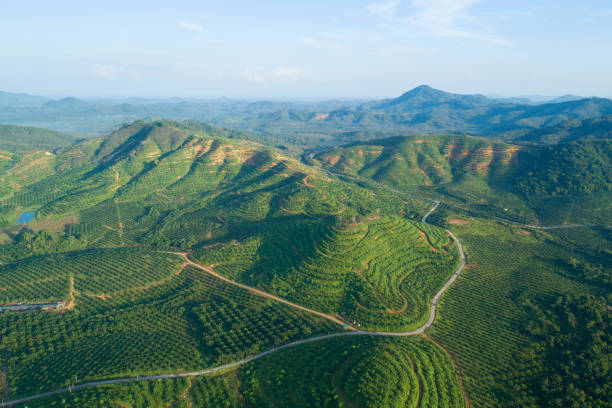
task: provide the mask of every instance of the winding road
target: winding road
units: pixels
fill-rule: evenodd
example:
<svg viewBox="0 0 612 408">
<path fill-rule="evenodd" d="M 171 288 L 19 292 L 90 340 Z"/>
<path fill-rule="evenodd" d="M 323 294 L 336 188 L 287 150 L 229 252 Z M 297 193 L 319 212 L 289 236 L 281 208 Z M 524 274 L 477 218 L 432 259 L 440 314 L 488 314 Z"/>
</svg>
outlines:
<svg viewBox="0 0 612 408">
<path fill-rule="evenodd" d="M 446 230 L 458 246 L 461 259 L 460 265 L 443 287 L 439 290 L 433 298 L 430 305 L 430 313 L 427 321 L 421 326 L 413 330 L 405 332 L 389 332 L 357 330 L 332 315 L 320 312 L 291 302 L 255 288 L 236 282 L 215 272 L 211 269 L 190 260 L 187 253 L 173 252 L 172 253 L 183 257 L 188 264 L 198 268 L 225 282 L 247 290 L 256 295 L 278 301 L 287 305 L 332 321 L 345 327 L 348 331 L 317 336 L 288 343 L 231 363 L 198 371 L 179 373 L 132 377 L 94 381 L 63 388 L 1 403 L 0 407 L 4 407 L 22 403 L 62 393 L 75 391 L 92 387 L 122 383 L 163 379 L 172 379 L 197 376 L 214 373 L 233 368 L 273 353 L 299 345 L 337 337 L 361 335 L 378 336 L 414 336 L 423 334 L 435 321 L 437 303 L 440 298 L 452 284 L 463 270 L 466 264 L 466 258 L 460 241 L 451 231 Z M 438 208 L 441 202 L 435 201 L 433 207 L 422 217 L 421 222 L 426 223 L 426 219 Z"/>
</svg>

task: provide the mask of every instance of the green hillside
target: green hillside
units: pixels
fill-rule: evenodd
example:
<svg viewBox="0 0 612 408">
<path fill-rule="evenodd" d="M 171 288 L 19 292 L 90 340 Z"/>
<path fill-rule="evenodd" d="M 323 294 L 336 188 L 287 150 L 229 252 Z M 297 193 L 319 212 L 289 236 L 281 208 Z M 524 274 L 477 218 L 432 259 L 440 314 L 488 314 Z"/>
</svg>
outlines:
<svg viewBox="0 0 612 408">
<path fill-rule="evenodd" d="M 583 141 L 551 146 L 518 146 L 467 136 L 401 136 L 308 153 L 300 161 L 284 150 L 241 139 L 238 133 L 199 123 L 166 121 L 128 123 L 106 137 L 83 140 L 53 151 L 3 152 L 0 158 L 0 385 L 7 400 L 92 381 L 129 378 L 129 382 L 75 390 L 20 404 L 30 406 L 319 406 L 487 406 L 544 406 L 551 397 L 568 405 L 601 406 L 607 392 L 608 314 L 610 278 L 609 183 L 610 141 Z M 572 223 L 579 218 L 601 226 L 546 230 L 511 224 L 494 217 L 540 222 Z M 188 373 L 239 361 L 269 351 L 263 356 L 209 375 L 141 381 L 144 375 Z M 64 302 L 58 310 L 2 311 L 7 305 Z M 404 332 L 421 327 L 424 332 L 412 337 L 375 336 L 357 330 Z M 432 327 L 426 326 L 434 296 L 453 275 L 456 279 L 438 300 Z M 460 261 L 458 245 L 445 228 L 452 230 L 464 246 L 468 265 L 456 276 Z M 285 347 L 288 343 L 333 333 L 344 335 Z M 36 211 L 33 221 L 16 223 L 20 213 Z M 442 200 L 424 224 L 421 219 L 432 207 L 431 198 Z M 575 375 L 558 378 L 557 372 L 574 369 Z"/>
<path fill-rule="evenodd" d="M 442 185 L 461 181 L 463 177 L 476 176 L 492 182 L 501 178 L 514 168 L 520 147 L 464 136 L 403 136 L 349 145 L 345 147 L 316 153 L 313 158 L 327 167 L 344 173 L 363 176 L 399 188 Z"/>
<path fill-rule="evenodd" d="M 519 180 L 518 190 L 527 195 L 545 195 L 560 196 L 569 195 L 604 194 L 612 192 L 612 140 L 603 140 L 601 141 L 582 141 L 541 148 L 534 151 L 521 169 L 522 176 Z"/>
<path fill-rule="evenodd" d="M 547 146 L 519 146 L 466 136 L 429 136 L 404 136 L 357 143 L 338 148 L 320 150 L 305 156 L 306 161 L 320 165 L 334 172 L 372 180 L 401 190 L 434 197 L 444 196 L 448 201 L 480 213 L 531 223 L 553 223 L 576 222 L 605 223 L 612 215 L 612 209 L 609 204 L 612 154 L 610 140 L 583 141 Z"/>
<path fill-rule="evenodd" d="M 47 150 L 52 151 L 58 148 L 67 146 L 73 143 L 76 138 L 74 136 L 59 132 L 40 128 L 0 124 L 0 150 L 4 150 L 17 153 L 39 150 Z"/>
<path fill-rule="evenodd" d="M 365 407 L 403 407 L 407 406 L 446 407 L 466 407 L 459 383 L 451 368 L 452 362 L 440 349 L 423 339 L 339 338 L 304 345 L 262 358 L 237 369 L 221 374 L 204 376 L 192 379 L 163 380 L 139 383 L 113 385 L 74 392 L 68 395 L 47 398 L 27 404 L 31 407 L 52 407 L 61 406 L 100 407 L 129 406 L 134 408 L 175 406 L 212 407 L 309 407 L 313 406 L 336 407 L 356 406 Z"/>
<path fill-rule="evenodd" d="M 453 241 L 444 231 L 394 217 L 373 216 L 354 221 L 338 216 L 333 219 L 269 226 L 237 242 L 225 242 L 211 248 L 207 247 L 194 251 L 194 258 L 231 278 L 259 287 L 284 298 L 325 312 L 338 315 L 348 322 L 357 322 L 362 328 L 383 330 L 404 331 L 418 327 L 426 321 L 429 313 L 428 302 L 455 270 L 459 261 Z"/>
<path fill-rule="evenodd" d="M 500 135 L 503 139 L 518 142 L 541 143 L 552 144 L 583 139 L 612 139 L 612 116 L 608 115 L 589 119 L 576 119 L 567 121 L 555 126 L 529 131 L 515 131 Z"/>
</svg>

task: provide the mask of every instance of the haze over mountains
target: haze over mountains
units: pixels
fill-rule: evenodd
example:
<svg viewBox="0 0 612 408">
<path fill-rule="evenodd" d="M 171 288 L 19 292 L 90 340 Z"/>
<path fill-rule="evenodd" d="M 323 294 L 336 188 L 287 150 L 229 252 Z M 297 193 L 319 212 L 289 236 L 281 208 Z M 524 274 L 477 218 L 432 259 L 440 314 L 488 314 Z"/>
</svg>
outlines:
<svg viewBox="0 0 612 408">
<path fill-rule="evenodd" d="M 607 135 L 610 128 L 609 120 L 596 119 L 612 113 L 612 100 L 594 97 L 584 98 L 567 95 L 549 101 L 539 102 L 523 98 L 493 98 L 478 94 L 466 95 L 449 93 L 424 85 L 413 89 L 395 98 L 363 102 L 334 100 L 317 102 L 240 101 L 224 98 L 207 100 L 174 98 L 170 99 L 131 98 L 123 101 L 87 101 L 70 97 L 57 100 L 50 100 L 42 97 L 18 94 L 0 93 L 0 122 L 43 127 L 85 135 L 104 134 L 123 122 L 145 118 L 193 119 L 248 132 L 273 142 L 303 144 L 325 143 L 330 144 L 402 134 L 414 134 L 459 133 L 497 138 L 507 141 L 548 142 L 567 138 L 550 136 L 564 129 L 572 129 L 568 140 L 581 138 L 581 126 L 593 126 L 579 121 L 592 120 L 597 123 L 598 135 Z"/>
</svg>

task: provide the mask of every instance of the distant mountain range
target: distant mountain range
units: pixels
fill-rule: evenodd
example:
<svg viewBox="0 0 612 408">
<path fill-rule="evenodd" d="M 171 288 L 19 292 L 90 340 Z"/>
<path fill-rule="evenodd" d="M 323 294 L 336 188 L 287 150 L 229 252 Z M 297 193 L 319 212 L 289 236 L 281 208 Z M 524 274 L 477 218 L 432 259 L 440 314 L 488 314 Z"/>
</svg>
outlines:
<svg viewBox="0 0 612 408">
<path fill-rule="evenodd" d="M 612 100 L 604 98 L 580 98 L 569 94 L 545 103 L 535 103 L 531 100 L 520 98 L 493 98 L 478 94 L 468 95 L 449 93 L 424 85 L 413 89 L 396 98 L 363 102 L 356 101 L 290 102 L 261 101 L 257 102 L 237 101 L 225 98 L 209 100 L 185 99 L 149 99 L 135 98 L 122 102 L 101 101 L 93 102 L 72 98 L 50 100 L 40 97 L 2 93 L 0 97 L 0 123 L 12 123 L 37 126 L 83 134 L 96 134 L 105 133 L 122 123 L 138 119 L 165 118 L 180 120 L 193 119 L 252 133 L 271 143 L 308 145 L 335 144 L 402 134 L 464 134 L 496 138 L 501 140 L 537 143 L 553 143 L 559 140 L 572 140 L 592 136 L 593 124 L 589 120 L 597 122 L 597 137 L 608 135 L 612 127 L 609 119 L 596 119 L 612 114 Z M 571 136 L 549 136 L 560 132 L 569 132 L 571 128 Z"/>
</svg>

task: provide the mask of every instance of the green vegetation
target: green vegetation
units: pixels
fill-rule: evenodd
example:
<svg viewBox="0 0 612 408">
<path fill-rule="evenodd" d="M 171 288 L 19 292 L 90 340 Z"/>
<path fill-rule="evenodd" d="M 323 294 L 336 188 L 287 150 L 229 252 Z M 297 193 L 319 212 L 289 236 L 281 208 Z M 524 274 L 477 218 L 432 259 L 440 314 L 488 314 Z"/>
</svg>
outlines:
<svg viewBox="0 0 612 408">
<path fill-rule="evenodd" d="M 612 393 L 612 382 L 610 364 L 612 360 L 612 321 L 608 304 L 604 301 L 591 296 L 580 296 L 565 295 L 551 300 L 528 303 L 531 320 L 527 327 L 528 334 L 535 339 L 522 354 L 522 372 L 525 373 L 524 383 L 528 385 L 522 391 L 516 402 L 517 406 L 530 404 L 543 406 L 552 401 L 557 405 L 567 407 L 607 407 L 611 405 L 609 398 Z"/>
<path fill-rule="evenodd" d="M 458 266 L 458 256 L 454 243 L 445 232 L 437 228 L 409 222 L 397 217 L 346 218 L 340 215 L 330 219 L 285 223 L 268 226 L 263 230 L 240 241 L 228 242 L 194 251 L 193 257 L 201 263 L 214 266 L 217 271 L 239 281 L 256 286 L 289 300 L 324 312 L 338 314 L 350 322 L 356 321 L 362 328 L 399 331 L 417 327 L 426 321 L 429 311 L 428 302 Z"/>
<path fill-rule="evenodd" d="M 297 406 L 322 407 L 404 407 L 408 406 L 437 407 L 465 407 L 465 400 L 448 356 L 433 344 L 421 339 L 388 339 L 369 337 L 332 339 L 300 346 L 267 356 L 220 375 L 199 377 L 195 379 L 165 380 L 93 388 L 28 403 L 30 407 L 78 406 L 83 407 L 109 407 L 121 404 L 134 407 L 163 407 L 173 404 L 179 407 L 195 406 L 244 407 L 293 407 Z"/>
<path fill-rule="evenodd" d="M 0 150 L 6 150 L 15 153 L 20 153 L 37 150 L 46 150 L 51 151 L 61 147 L 67 146 L 73 143 L 76 138 L 75 137 L 64 133 L 40 128 L 0 124 Z"/>
<path fill-rule="evenodd" d="M 581 120 L 579 119 L 570 120 L 557 125 L 545 128 L 528 131 L 518 131 L 510 132 L 501 136 L 505 139 L 511 138 L 514 142 L 524 142 L 553 144 L 584 139 L 590 140 L 595 139 L 612 139 L 612 115 L 604 116 Z"/>
<path fill-rule="evenodd" d="M 427 407 L 465 407 L 465 401 L 450 360 L 442 351 L 431 343 L 418 338 L 400 339 L 372 338 L 351 338 L 335 339 L 293 348 L 255 361 L 251 367 L 247 366 L 240 377 L 244 388 L 243 395 L 255 406 L 333 406 L 388 407 L 422 406 Z"/>
<path fill-rule="evenodd" d="M 600 392 L 586 385 L 569 378 L 566 384 L 575 383 L 570 389 L 551 385 L 549 394 L 542 387 L 544 382 L 554 382 L 555 373 L 548 368 L 574 365 L 575 374 L 586 373 L 585 369 L 571 360 L 570 353 L 587 353 L 581 349 L 587 347 L 591 338 L 596 342 L 601 333 L 601 321 L 609 318 L 601 308 L 598 317 L 582 314 L 576 327 L 567 332 L 567 340 L 554 340 L 556 328 L 570 327 L 560 320 L 543 325 L 541 316 L 550 319 L 557 315 L 553 299 L 587 295 L 600 297 L 610 293 L 601 284 L 601 275 L 591 280 L 583 279 L 581 265 L 590 265 L 602 275 L 611 276 L 612 255 L 609 231 L 584 228 L 545 231 L 529 230 L 516 226 L 507 226 L 458 213 L 447 208 L 445 217 L 438 222 L 447 221 L 462 242 L 469 261 L 465 271 L 440 302 L 439 315 L 429 334 L 449 350 L 461 371 L 470 400 L 476 406 L 504 407 L 511 406 L 548 406 L 552 395 L 565 401 L 573 401 L 574 389 L 582 389 L 589 393 L 583 401 L 595 401 Z M 598 364 L 592 368 L 605 377 L 606 367 L 605 359 L 602 365 Z M 603 338 L 601 352 L 604 359 L 607 339 Z M 567 351 L 554 348 L 563 344 Z M 589 324 L 590 319 L 600 323 Z M 537 327 L 545 327 L 539 333 Z"/>
<path fill-rule="evenodd" d="M 610 193 L 612 189 L 612 167 L 610 163 L 612 159 L 612 140 L 604 141 L 586 141 L 569 143 L 543 148 L 536 152 L 535 157 L 531 157 L 526 161 L 523 171 L 528 175 L 518 185 L 519 191 L 526 195 L 535 195 L 570 196 L 603 193 Z"/>
<path fill-rule="evenodd" d="M 37 311 L 19 314 L 0 313 L 0 355 L 9 368 L 8 380 L 12 398 L 70 385 L 75 374 L 81 383 L 99 379 L 160 373 L 191 371 L 230 362 L 287 342 L 340 329 L 337 325 L 273 301 L 261 299 L 245 290 L 225 283 L 193 267 L 187 266 L 180 273 L 158 280 L 117 287 L 106 281 L 103 288 L 94 282 L 74 280 L 74 309 L 60 312 Z M 138 264 L 129 269 L 125 266 L 121 275 L 115 275 L 117 283 L 123 282 L 122 275 L 140 275 L 134 272 L 144 270 L 147 264 Z M 69 284 L 65 283 L 64 293 L 69 290 Z M 181 258 L 173 256 L 179 263 Z"/>
<path fill-rule="evenodd" d="M 605 224 L 612 215 L 610 204 L 612 179 L 610 163 L 612 159 L 612 142 L 607 140 L 582 141 L 550 146 L 514 146 L 466 136 L 404 136 L 354 144 L 342 148 L 323 150 L 308 156 L 309 160 L 335 172 L 369 179 L 405 191 L 433 197 L 444 196 L 445 201 L 461 206 L 478 214 L 505 218 L 526 223 L 552 223 L 583 222 Z"/>
<path fill-rule="evenodd" d="M 292 341 L 343 330 L 338 324 L 228 283 L 186 262 L 179 252 L 223 276 L 335 317 L 361 329 L 404 331 L 418 327 L 427 320 L 430 300 L 459 266 L 457 246 L 442 227 L 451 228 L 463 243 L 468 257 L 467 268 L 439 301 L 437 319 L 424 338 L 340 337 L 284 349 L 219 375 L 118 385 L 83 390 L 33 402 L 29 406 L 462 406 L 465 400 L 450 357 L 454 358 L 473 406 L 544 406 L 549 400 L 564 406 L 605 406 L 609 388 L 609 318 L 612 254 L 609 189 L 609 141 L 589 141 L 546 147 L 511 145 L 464 136 L 398 137 L 307 154 L 301 163 L 287 151 L 240 139 L 239 133 L 190 122 L 137 122 L 121 127 L 106 138 L 85 140 L 54 151 L 0 152 L 0 304 L 64 301 L 67 306 L 56 311 L 0 312 L 0 391 L 12 399 L 66 386 L 95 380 L 200 370 L 232 362 Z M 600 227 L 540 230 L 497 222 L 492 216 L 522 221 L 567 223 L 585 220 Z M 422 196 L 444 201 L 428 220 L 437 227 L 418 222 L 432 204 Z M 36 211 L 36 219 L 20 226 L 15 221 L 23 211 Z M 456 103 L 479 104 L 480 98 L 458 99 Z M 78 100 L 60 102 L 79 109 Z M 387 109 L 401 109 L 390 100 Z"/>
</svg>

